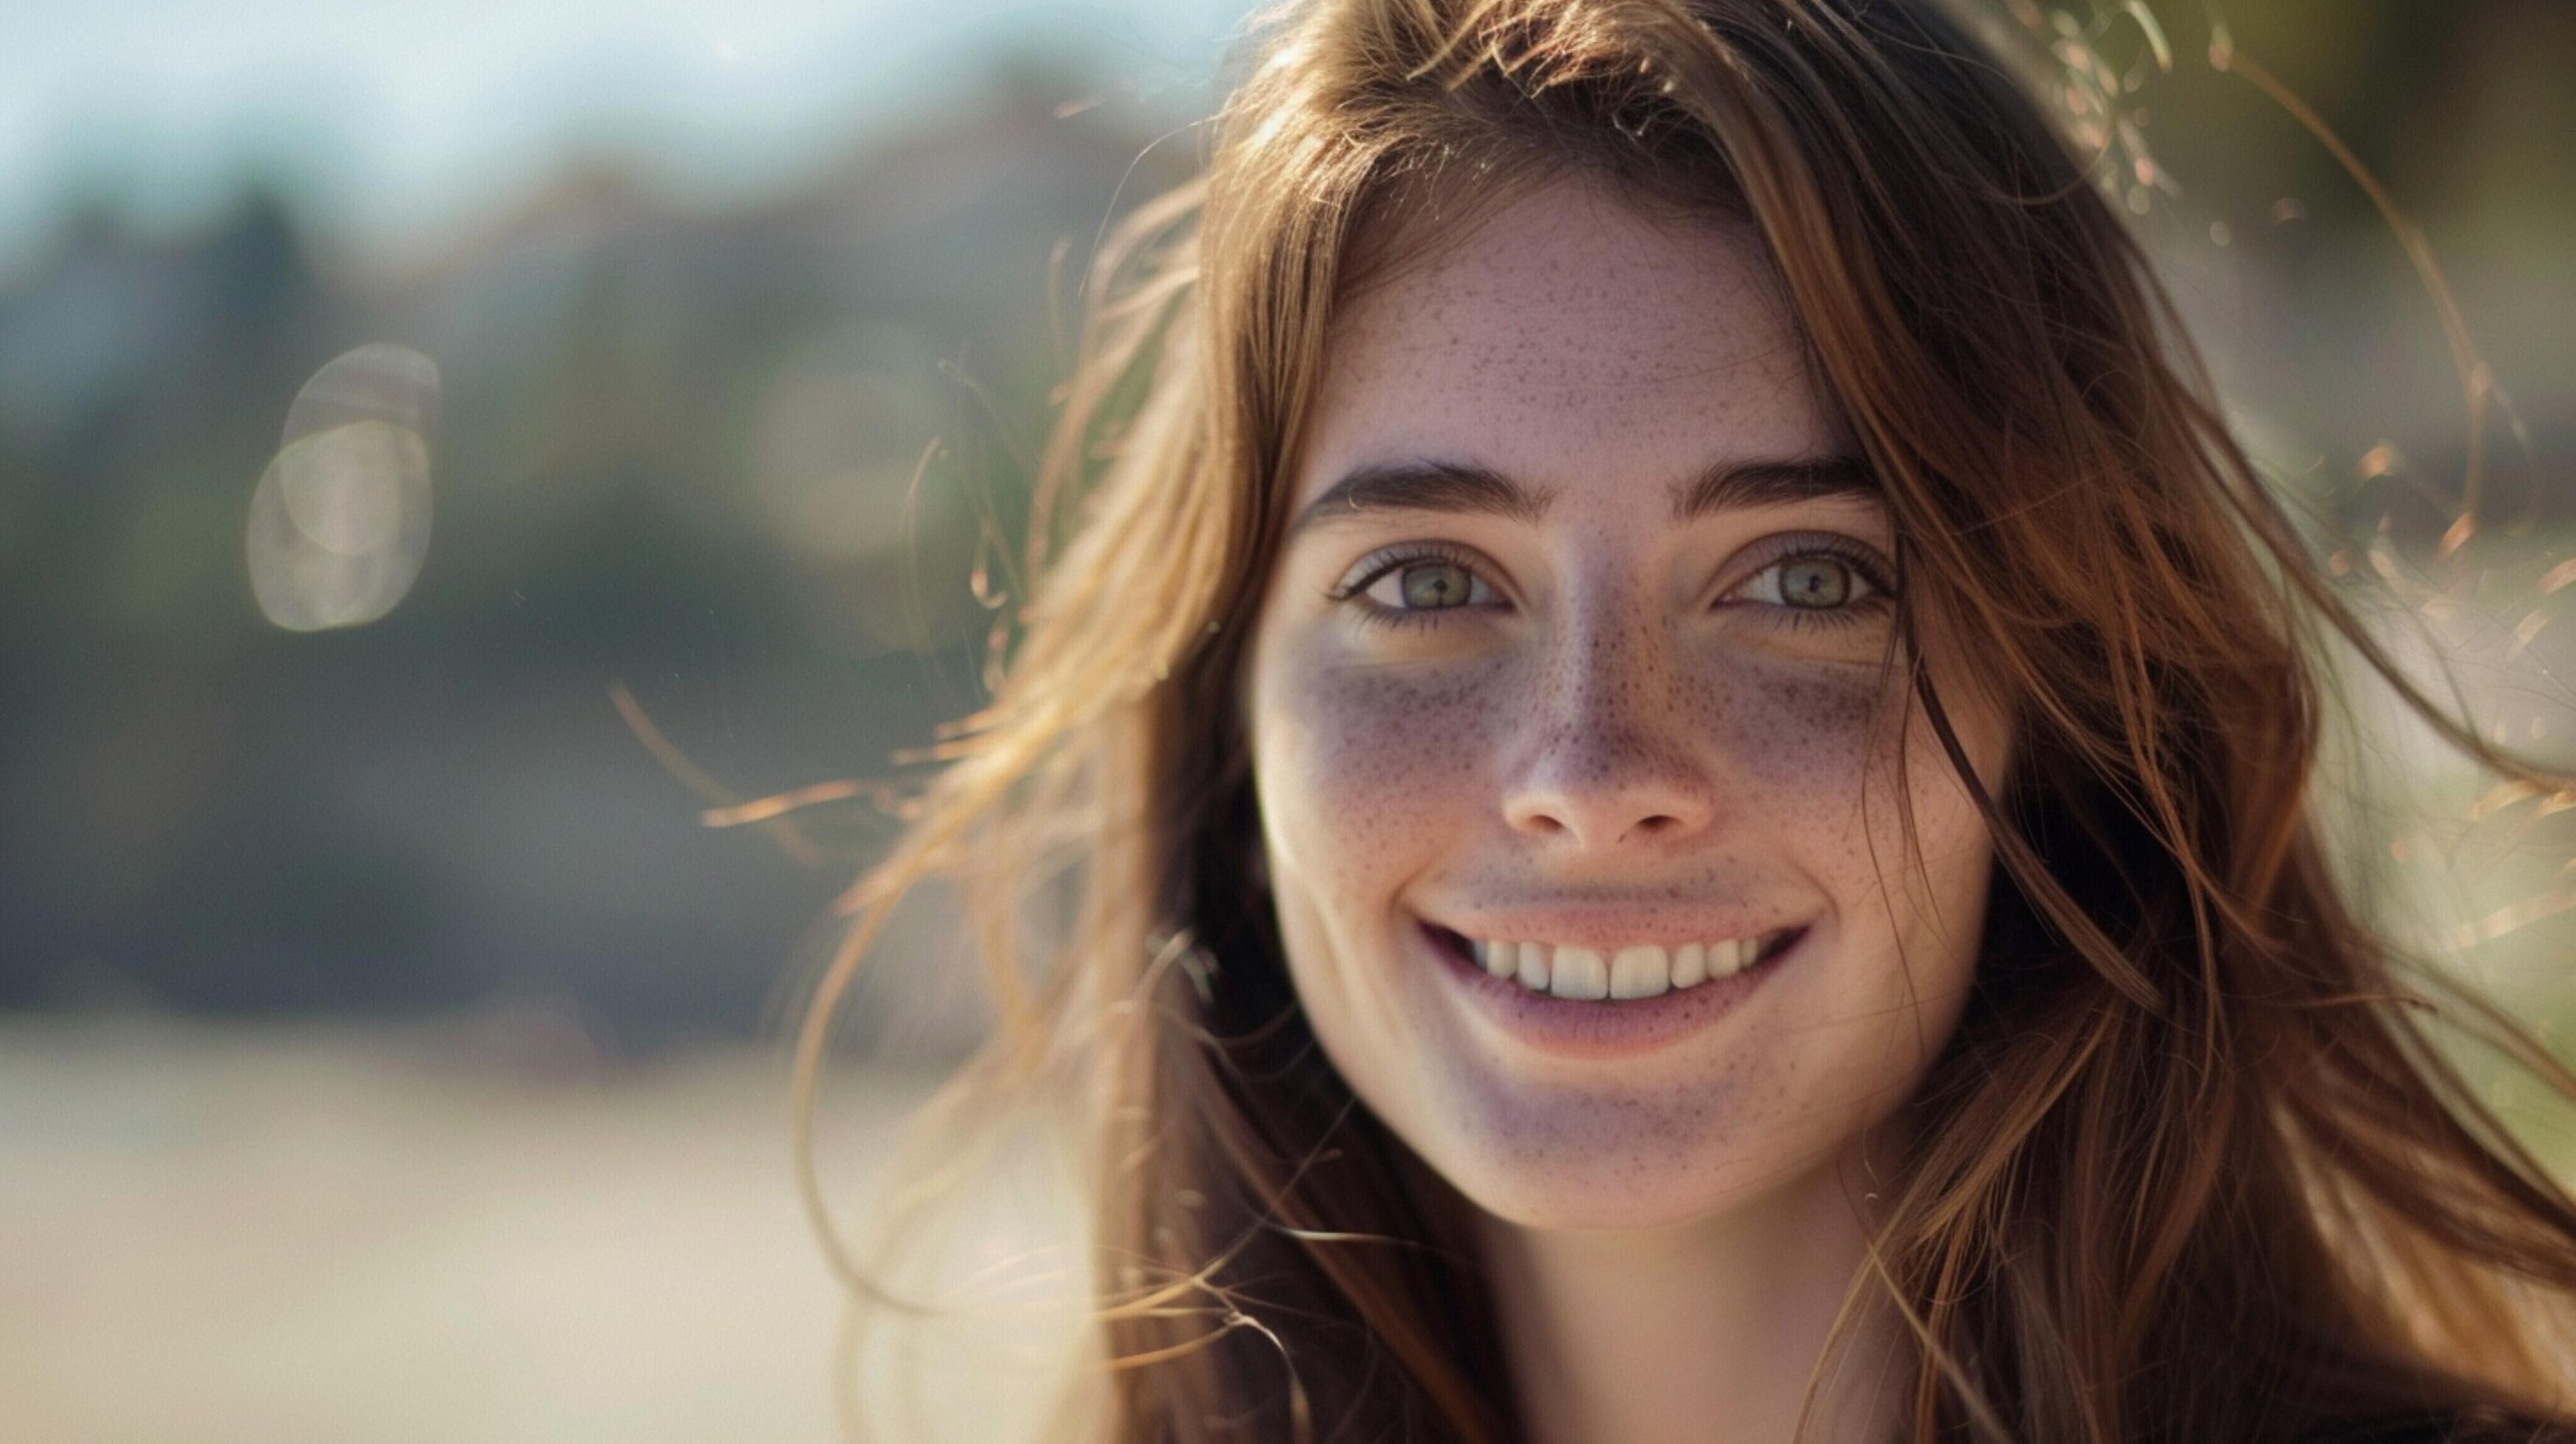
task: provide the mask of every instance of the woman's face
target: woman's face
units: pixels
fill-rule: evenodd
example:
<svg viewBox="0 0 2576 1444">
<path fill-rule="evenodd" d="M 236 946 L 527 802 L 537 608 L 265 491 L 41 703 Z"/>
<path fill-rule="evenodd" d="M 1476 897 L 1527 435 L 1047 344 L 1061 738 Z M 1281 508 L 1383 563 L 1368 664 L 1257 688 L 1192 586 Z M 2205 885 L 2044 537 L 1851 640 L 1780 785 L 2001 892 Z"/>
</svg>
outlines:
<svg viewBox="0 0 2576 1444">
<path fill-rule="evenodd" d="M 1654 222 L 1590 190 L 1559 182 L 1505 207 L 1354 302 L 1338 319 L 1294 494 L 1292 532 L 1266 590 L 1244 682 L 1269 871 L 1293 982 L 1326 1053 L 1368 1106 L 1463 1193 L 1500 1218 L 1538 1227 L 1637 1227 L 1682 1222 L 1800 1178 L 1844 1153 L 1907 1098 L 1956 1022 L 1972 974 L 1990 863 L 1984 828 L 1887 655 L 1894 626 L 1891 529 L 1866 473 L 1807 378 L 1793 324 L 1746 239 L 1717 227 Z M 1937 654 L 1932 671 L 1967 751 L 1991 786 L 2006 762 L 2007 726 Z"/>
</svg>

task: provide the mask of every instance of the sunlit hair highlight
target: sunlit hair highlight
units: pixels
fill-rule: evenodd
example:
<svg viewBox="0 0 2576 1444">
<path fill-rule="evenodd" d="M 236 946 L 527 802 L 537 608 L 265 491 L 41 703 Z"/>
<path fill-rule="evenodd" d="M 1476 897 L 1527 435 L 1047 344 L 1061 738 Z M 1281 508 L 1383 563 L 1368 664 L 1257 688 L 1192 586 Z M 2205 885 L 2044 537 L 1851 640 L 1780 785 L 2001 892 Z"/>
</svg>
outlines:
<svg viewBox="0 0 2576 1444">
<path fill-rule="evenodd" d="M 928 1115 L 944 1155 L 1015 1100 L 1074 1098 L 1090 1172 L 1100 1369 L 1066 1434 L 1126 1440 L 1333 1436 L 1515 1439 L 1521 1430 L 1464 1201 L 1356 1103 L 1297 1010 L 1262 884 L 1238 676 L 1338 306 L 1530 184 L 1570 178 L 1641 208 L 1743 228 L 1757 240 L 1804 333 L 1814 377 L 1880 476 L 1903 566 L 1910 677 L 1925 715 L 1986 816 L 1998 862 L 1975 998 L 1915 1101 L 1922 1126 L 1852 1299 L 1888 1299 L 1916 1337 L 1909 1437 L 2097 1443 L 2284 1440 L 2339 1414 L 2485 1406 L 2539 1420 L 2576 1407 L 2576 1205 L 2477 1099 L 2412 1015 L 2428 1013 L 2576 1098 L 2576 1079 L 2508 1019 L 2395 949 L 2359 916 L 2334 868 L 2313 793 L 2335 657 L 2354 659 L 2454 745 L 2502 775 L 2557 790 L 2570 782 L 2497 751 L 2416 686 L 2327 580 L 2235 440 L 2135 242 L 2001 59 L 1940 10 L 1893 0 L 1315 0 L 1266 13 L 1196 181 L 1130 216 L 1094 266 L 1083 347 L 1033 500 L 1021 616 L 990 706 L 956 728 L 907 834 L 849 897 L 858 920 L 799 1037 L 798 1138 L 807 1205 L 836 1266 L 864 1302 L 909 1310 L 832 1225 L 811 1157 L 812 1109 L 837 1007 L 888 908 L 931 878 L 961 886 L 999 1023 Z M 2014 769 L 1992 795 L 1977 786 L 1922 655 L 1973 638 L 1980 676 L 2017 719 Z M 892 1240 L 938 1205 L 937 1186 L 896 1196 Z"/>
</svg>

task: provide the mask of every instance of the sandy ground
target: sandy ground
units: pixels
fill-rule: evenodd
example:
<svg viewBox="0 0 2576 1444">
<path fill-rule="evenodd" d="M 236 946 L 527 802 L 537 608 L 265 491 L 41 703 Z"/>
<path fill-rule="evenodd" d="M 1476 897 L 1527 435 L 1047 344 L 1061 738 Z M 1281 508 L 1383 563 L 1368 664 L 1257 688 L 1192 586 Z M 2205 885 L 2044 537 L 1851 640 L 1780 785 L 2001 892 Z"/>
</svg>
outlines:
<svg viewBox="0 0 2576 1444">
<path fill-rule="evenodd" d="M 606 1058 L 571 1021 L 541 1012 L 401 1027 L 282 1028 L 0 1018 L 0 1441 L 91 1441 L 834 1441 L 1003 1444 L 1035 1438 L 1079 1340 L 1059 1302 L 1079 1299 L 1078 1213 L 1034 1146 L 939 1197 L 949 1247 L 931 1266 L 940 1279 L 991 1270 L 981 1297 L 1039 1301 L 1001 1322 L 875 1334 L 879 1347 L 842 1366 L 843 1300 L 797 1202 L 787 1130 L 787 1070 L 775 1048 L 712 1049 L 638 1065 Z M 848 1067 L 837 1076 L 817 1134 L 829 1198 L 850 1219 L 876 1198 L 891 1143 L 935 1079 L 919 1069 Z M 2559 1168 L 2576 1170 L 2566 1115 L 2501 1092 L 2495 1099 Z M 863 1437 L 842 1434 L 835 1398 L 846 1391 L 882 1426 Z"/>
<path fill-rule="evenodd" d="M 20 1020 L 0 1024 L 0 1440 L 823 1440 L 836 1438 L 833 1379 L 841 1300 L 798 1206 L 790 1169 L 783 1066 L 774 1048 L 707 1052 L 645 1066 L 606 1063 L 578 1035 L 543 1021 L 386 1029 L 287 1029 Z M 921 1074 L 853 1072 L 831 1098 L 824 1144 L 835 1198 L 864 1191 L 895 1125 L 927 1089 Z M 1024 1438 L 1041 1396 L 1011 1376 L 949 1362 L 921 1384 L 942 1438 Z M 999 1256 L 1065 1222 L 1022 1193 L 980 1223 L 982 1249 Z M 935 1437 L 918 1424 L 891 1438 Z"/>
</svg>

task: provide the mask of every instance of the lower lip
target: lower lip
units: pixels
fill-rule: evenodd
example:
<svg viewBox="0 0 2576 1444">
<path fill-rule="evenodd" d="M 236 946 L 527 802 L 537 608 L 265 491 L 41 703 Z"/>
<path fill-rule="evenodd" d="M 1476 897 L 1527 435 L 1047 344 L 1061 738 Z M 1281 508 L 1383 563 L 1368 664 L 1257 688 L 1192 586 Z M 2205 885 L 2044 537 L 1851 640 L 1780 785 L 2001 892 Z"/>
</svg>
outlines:
<svg viewBox="0 0 2576 1444">
<path fill-rule="evenodd" d="M 1785 948 L 1737 973 L 1648 998 L 1615 1001 L 1566 999 L 1530 990 L 1511 978 L 1493 976 L 1426 927 L 1419 935 L 1492 1024 L 1535 1051 L 1572 1059 L 1606 1060 L 1630 1057 L 1668 1047 L 1713 1025 L 1733 1011 L 1774 972 L 1800 954 L 1814 928 L 1810 924 Z"/>
</svg>

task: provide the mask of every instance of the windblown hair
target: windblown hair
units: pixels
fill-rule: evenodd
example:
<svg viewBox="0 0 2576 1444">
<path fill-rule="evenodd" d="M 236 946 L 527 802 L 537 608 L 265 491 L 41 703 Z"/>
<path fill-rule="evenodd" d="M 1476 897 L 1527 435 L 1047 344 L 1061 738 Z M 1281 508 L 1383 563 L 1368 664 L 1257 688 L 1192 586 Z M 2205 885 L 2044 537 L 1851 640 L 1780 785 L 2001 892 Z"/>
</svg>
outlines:
<svg viewBox="0 0 2576 1444">
<path fill-rule="evenodd" d="M 1569 178 L 1646 209 L 1732 223 L 1756 238 L 1801 328 L 1814 378 L 1877 471 L 1899 543 L 1907 638 L 1966 637 L 2018 725 L 2013 771 L 1996 793 L 1979 788 L 1913 644 L 1896 657 L 1993 836 L 1996 862 L 1975 997 L 1915 1102 L 1932 1124 L 1912 1148 L 1853 1296 L 1891 1299 L 1916 1340 L 1909 1437 L 2074 1444 L 2288 1440 L 2329 1420 L 2425 1409 L 2553 1422 L 2576 1407 L 2576 1203 L 2487 1111 L 2412 1013 L 2434 1014 L 2576 1097 L 2576 1081 L 2501 1013 L 2400 952 L 2357 909 L 2332 862 L 2315 792 L 2330 656 L 2354 656 L 2461 751 L 2510 778 L 2568 784 L 2491 746 L 2416 687 L 2332 585 L 2225 425 L 2167 299 L 2079 155 L 2000 57 L 1953 17 L 1917 0 L 1310 0 L 1266 14 L 1197 180 L 1134 213 L 1094 267 L 1083 350 L 1033 500 L 1020 627 L 989 708 L 960 724 L 903 840 L 851 897 L 861 917 L 805 1020 L 797 1093 L 807 1203 L 838 1268 L 863 1297 L 889 1297 L 829 1225 L 810 1157 L 811 1112 L 834 1013 L 887 908 L 931 877 L 964 887 L 1000 1021 L 937 1115 L 1070 1087 L 1088 1118 L 1101 1368 L 1069 1433 L 1127 1441 L 1375 1436 L 1509 1441 L 1523 1432 L 1464 1201 L 1353 1099 L 1300 1013 L 1254 856 L 1259 836 L 1236 685 L 1339 304 L 1510 194 Z"/>
</svg>

